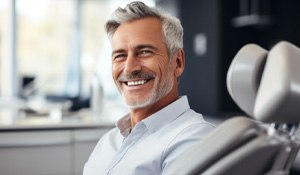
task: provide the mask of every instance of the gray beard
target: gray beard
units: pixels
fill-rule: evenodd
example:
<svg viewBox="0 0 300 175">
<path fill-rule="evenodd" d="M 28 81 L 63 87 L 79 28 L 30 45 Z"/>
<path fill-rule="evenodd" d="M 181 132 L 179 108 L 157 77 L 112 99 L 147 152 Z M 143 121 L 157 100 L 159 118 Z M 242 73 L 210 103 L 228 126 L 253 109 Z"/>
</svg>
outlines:
<svg viewBox="0 0 300 175">
<path fill-rule="evenodd" d="M 174 81 L 173 82 L 172 72 L 169 71 L 167 76 L 167 80 L 163 82 L 158 82 L 158 83 L 152 91 L 149 96 L 143 99 L 142 99 L 139 97 L 138 97 L 134 100 L 135 101 L 130 103 L 126 101 L 126 99 L 122 93 L 123 98 L 127 105 L 130 109 L 137 109 L 145 107 L 153 104 L 160 100 L 163 97 L 169 93 L 172 89 Z"/>
</svg>

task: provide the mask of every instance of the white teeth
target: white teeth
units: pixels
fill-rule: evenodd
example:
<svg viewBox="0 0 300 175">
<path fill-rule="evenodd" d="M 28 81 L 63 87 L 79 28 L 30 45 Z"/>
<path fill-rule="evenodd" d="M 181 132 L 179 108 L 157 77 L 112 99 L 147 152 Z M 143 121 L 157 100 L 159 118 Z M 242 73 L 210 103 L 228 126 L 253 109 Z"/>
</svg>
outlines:
<svg viewBox="0 0 300 175">
<path fill-rule="evenodd" d="M 135 81 L 127 82 L 127 85 L 130 86 L 142 85 L 146 83 L 146 80 L 138 80 L 140 81 Z"/>
</svg>

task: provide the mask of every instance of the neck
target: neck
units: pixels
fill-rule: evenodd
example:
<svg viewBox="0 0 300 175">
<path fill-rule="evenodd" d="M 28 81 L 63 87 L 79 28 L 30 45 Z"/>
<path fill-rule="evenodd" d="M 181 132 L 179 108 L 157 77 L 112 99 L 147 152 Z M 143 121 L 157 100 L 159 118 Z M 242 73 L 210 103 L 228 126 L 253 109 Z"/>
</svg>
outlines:
<svg viewBox="0 0 300 175">
<path fill-rule="evenodd" d="M 147 106 L 141 108 L 131 109 L 130 113 L 131 117 L 131 124 L 132 128 L 139 122 L 144 119 L 148 117 L 166 106 L 178 99 L 178 94 L 174 95 L 171 94 L 173 93 L 170 93 L 155 103 L 151 105 Z"/>
</svg>

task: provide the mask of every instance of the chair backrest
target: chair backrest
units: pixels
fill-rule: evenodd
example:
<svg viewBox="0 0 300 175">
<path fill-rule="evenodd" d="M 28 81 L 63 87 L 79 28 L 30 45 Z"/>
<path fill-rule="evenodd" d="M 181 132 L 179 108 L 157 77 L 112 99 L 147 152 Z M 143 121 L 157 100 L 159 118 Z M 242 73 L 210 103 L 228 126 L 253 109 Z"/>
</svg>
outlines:
<svg viewBox="0 0 300 175">
<path fill-rule="evenodd" d="M 294 130 L 300 122 L 300 117 L 296 116 L 300 114 L 300 67 L 300 49 L 290 43 L 283 41 L 274 46 L 270 51 L 268 51 L 254 44 L 249 44 L 245 46 L 237 53 L 230 66 L 227 76 L 227 87 L 231 96 L 236 103 L 247 115 L 257 120 L 252 120 L 244 116 L 240 117 L 234 117 L 224 122 L 202 140 L 178 157 L 171 167 L 174 167 L 163 174 L 169 175 L 176 174 L 229 174 L 234 175 L 241 174 L 245 175 L 266 174 L 288 174 L 290 168 L 299 149 L 299 142 L 293 139 Z M 290 125 L 286 123 L 296 123 L 296 125 Z"/>
</svg>

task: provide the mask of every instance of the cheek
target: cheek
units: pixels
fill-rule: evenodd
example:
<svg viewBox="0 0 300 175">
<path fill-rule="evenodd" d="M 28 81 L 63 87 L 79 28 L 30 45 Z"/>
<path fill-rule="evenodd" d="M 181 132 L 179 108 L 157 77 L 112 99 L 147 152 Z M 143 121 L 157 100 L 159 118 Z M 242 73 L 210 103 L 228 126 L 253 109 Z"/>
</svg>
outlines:
<svg viewBox="0 0 300 175">
<path fill-rule="evenodd" d="M 112 63 L 112 76 L 114 80 L 116 80 L 120 74 L 121 72 L 121 68 L 120 64 L 118 64 Z"/>
<path fill-rule="evenodd" d="M 170 74 L 170 71 L 173 71 L 174 67 L 173 62 L 171 61 L 163 61 L 165 62 L 161 62 L 158 66 L 159 66 L 160 73 L 161 71 L 161 76 L 164 76 L 165 77 Z"/>
</svg>

